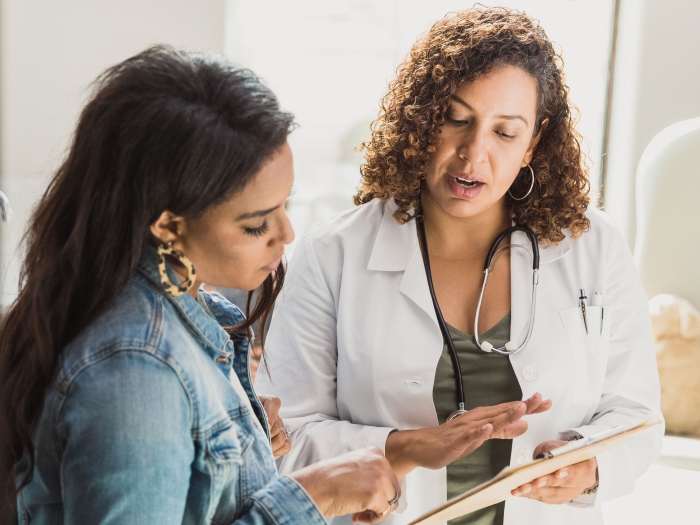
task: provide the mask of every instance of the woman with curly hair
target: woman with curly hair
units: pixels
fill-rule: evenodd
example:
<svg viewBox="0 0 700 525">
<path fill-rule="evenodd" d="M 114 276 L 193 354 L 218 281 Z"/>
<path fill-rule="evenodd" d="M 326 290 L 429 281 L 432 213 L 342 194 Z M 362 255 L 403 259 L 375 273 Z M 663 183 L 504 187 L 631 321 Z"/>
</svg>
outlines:
<svg viewBox="0 0 700 525">
<path fill-rule="evenodd" d="M 290 472 L 313 461 L 372 443 L 382 448 L 405 487 L 399 512 L 387 522 L 401 524 L 489 479 L 505 467 L 522 463 L 569 440 L 659 417 L 659 395 L 646 298 L 627 246 L 610 219 L 589 205 L 589 183 L 558 51 L 537 23 L 524 14 L 502 8 L 475 8 L 450 15 L 435 24 L 414 46 L 390 87 L 366 148 L 362 185 L 355 199 L 359 207 L 312 228 L 300 242 L 289 268 L 287 289 L 278 302 L 267 343 L 270 377 L 260 374 L 257 390 L 282 397 L 282 415 L 292 430 L 296 448 L 281 463 L 281 472 Z M 662 430 L 517 488 L 512 499 L 449 522 L 488 524 L 602 524 L 600 503 L 631 491 L 636 479 L 659 453 Z M 501 254 L 490 267 L 485 295 L 480 299 L 486 257 L 496 239 L 505 232 Z M 508 408 L 514 422 L 500 431 L 488 425 L 493 414 Z M 536 246 L 540 254 L 538 293 L 534 296 L 532 267 Z M 533 243 L 522 230 L 507 232 L 514 224 L 531 230 Z M 523 413 L 539 415 L 517 421 Z M 455 380 L 462 378 L 464 395 Z"/>
</svg>

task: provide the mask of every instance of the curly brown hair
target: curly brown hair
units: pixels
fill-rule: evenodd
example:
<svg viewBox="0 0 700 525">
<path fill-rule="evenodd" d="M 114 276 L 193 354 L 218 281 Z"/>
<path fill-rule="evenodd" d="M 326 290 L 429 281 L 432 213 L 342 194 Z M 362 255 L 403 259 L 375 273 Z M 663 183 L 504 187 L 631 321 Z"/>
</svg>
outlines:
<svg viewBox="0 0 700 525">
<path fill-rule="evenodd" d="M 420 212 L 421 186 L 426 174 L 426 163 L 436 150 L 439 133 L 451 98 L 460 85 L 506 65 L 519 67 L 535 79 L 538 87 L 538 102 L 535 135 L 542 129 L 542 135 L 530 164 L 535 172 L 535 185 L 529 196 L 520 202 L 506 196 L 517 223 L 530 227 L 542 244 L 557 243 L 565 238 L 562 229 L 569 228 L 574 238 L 589 230 L 590 224 L 585 215 L 589 200 L 588 168 L 580 147 L 581 138 L 575 129 L 577 110 L 568 101 L 569 88 L 564 82 L 563 61 L 560 53 L 548 38 L 538 22 L 521 12 L 504 8 L 476 7 L 448 15 L 433 25 L 426 35 L 415 44 L 406 60 L 399 66 L 396 77 L 382 101 L 379 117 L 373 122 L 371 140 L 363 144 L 366 159 L 361 168 L 362 182 L 354 201 L 358 205 L 377 199 L 394 199 L 398 207 L 393 217 L 401 224 L 408 222 Z M 525 168 L 517 177 L 512 189 L 515 195 L 525 195 L 531 182 L 529 170 Z"/>
</svg>

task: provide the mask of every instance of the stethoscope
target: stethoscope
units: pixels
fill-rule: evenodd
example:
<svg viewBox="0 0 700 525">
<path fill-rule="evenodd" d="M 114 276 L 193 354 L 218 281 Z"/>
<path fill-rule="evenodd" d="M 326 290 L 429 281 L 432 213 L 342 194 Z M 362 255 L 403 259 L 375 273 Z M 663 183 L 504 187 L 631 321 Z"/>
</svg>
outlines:
<svg viewBox="0 0 700 525">
<path fill-rule="evenodd" d="M 527 345 L 533 330 L 535 316 L 536 290 L 538 282 L 539 260 L 539 252 L 537 238 L 533 231 L 525 226 L 516 225 L 502 232 L 494 241 L 487 255 L 481 289 L 478 301 L 474 324 L 474 335 L 477 345 L 485 352 L 494 352 L 504 355 L 509 355 L 518 353 Z M 530 240 L 533 252 L 532 302 L 530 319 L 526 337 L 520 345 L 516 345 L 513 341 L 509 341 L 502 347 L 497 348 L 487 341 L 481 341 L 478 328 L 478 322 L 486 285 L 489 275 L 491 264 L 498 253 L 512 246 L 521 247 L 517 244 L 510 244 L 498 249 L 500 242 L 516 231 L 522 231 Z M 464 387 L 460 365 L 455 347 L 443 316 L 435 294 L 431 271 L 424 223 L 422 219 L 416 219 L 420 247 L 429 288 L 439 327 L 450 354 L 456 378 L 458 410 L 450 414 L 447 420 L 451 420 L 460 415 L 466 413 Z"/>
</svg>

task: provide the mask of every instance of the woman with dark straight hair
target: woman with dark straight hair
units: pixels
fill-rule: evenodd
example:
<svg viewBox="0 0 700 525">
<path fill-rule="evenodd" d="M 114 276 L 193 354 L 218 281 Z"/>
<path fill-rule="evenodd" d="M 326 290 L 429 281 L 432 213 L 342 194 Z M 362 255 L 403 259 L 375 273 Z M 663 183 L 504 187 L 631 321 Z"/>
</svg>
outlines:
<svg viewBox="0 0 700 525">
<path fill-rule="evenodd" d="M 109 69 L 98 80 L 94 94 L 81 114 L 69 153 L 30 220 L 19 296 L 2 323 L 0 345 L 0 501 L 18 496 L 19 522 L 35 524 L 114 523 L 325 523 L 324 517 L 354 513 L 356 521 L 376 523 L 395 507 L 400 485 L 380 450 L 369 448 L 309 467 L 291 476 L 277 476 L 273 458 L 290 448 L 274 401 L 269 415 L 252 389 L 248 367 L 249 326 L 259 319 L 261 328 L 283 281 L 282 252 L 294 236 L 284 206 L 293 182 L 292 155 L 286 140 L 294 125 L 292 114 L 281 111 L 273 93 L 249 70 L 235 67 L 216 57 L 155 47 Z M 248 318 L 221 296 L 199 287 L 203 284 L 259 291 L 259 298 Z"/>
</svg>

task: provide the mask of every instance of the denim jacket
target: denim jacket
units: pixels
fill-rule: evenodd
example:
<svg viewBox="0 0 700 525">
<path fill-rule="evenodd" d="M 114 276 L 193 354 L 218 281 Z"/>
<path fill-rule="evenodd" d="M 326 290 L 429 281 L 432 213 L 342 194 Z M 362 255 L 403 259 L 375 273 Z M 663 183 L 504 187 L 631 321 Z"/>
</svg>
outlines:
<svg viewBox="0 0 700 525">
<path fill-rule="evenodd" d="M 293 479 L 277 474 L 270 446 L 267 416 L 252 388 L 249 370 L 249 340 L 245 337 L 231 339 L 221 326 L 235 325 L 244 319 L 242 312 L 218 294 L 200 290 L 203 306 L 187 294 L 174 298 L 163 291 L 157 269 L 155 249 L 148 246 L 128 284 L 108 309 L 63 350 L 33 437 L 36 463 L 31 483 L 23 489 L 17 501 L 20 524 L 149 524 L 320 524 L 327 523 L 304 489 Z M 243 399 L 230 382 L 233 369 L 249 399 Z M 17 466 L 18 477 L 27 471 L 26 457 Z"/>
</svg>

